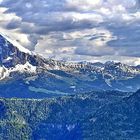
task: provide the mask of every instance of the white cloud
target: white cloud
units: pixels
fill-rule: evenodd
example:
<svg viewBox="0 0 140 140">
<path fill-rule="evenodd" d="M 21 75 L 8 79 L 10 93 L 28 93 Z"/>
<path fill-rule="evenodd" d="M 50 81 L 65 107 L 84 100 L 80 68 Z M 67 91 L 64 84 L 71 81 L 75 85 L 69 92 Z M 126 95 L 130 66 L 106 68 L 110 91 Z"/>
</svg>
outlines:
<svg viewBox="0 0 140 140">
<path fill-rule="evenodd" d="M 65 54 L 69 54 L 89 55 L 94 56 L 98 55 L 102 56 L 103 55 L 115 54 L 116 53 L 114 48 L 112 48 L 108 47 L 107 42 L 111 40 L 116 39 L 116 37 L 111 34 L 112 33 L 107 30 L 102 28 L 96 28 L 92 29 L 88 29 L 76 31 L 64 32 L 51 33 L 45 37 L 44 38 L 44 39 L 39 41 L 38 45 L 36 47 L 36 52 L 41 52 L 46 49 L 46 54 L 44 51 L 43 54 L 45 57 L 48 56 L 48 51 L 51 56 L 50 51 L 52 52 L 52 55 Z"/>
<path fill-rule="evenodd" d="M 29 42 L 26 34 L 23 34 L 18 31 L 20 29 L 15 29 L 10 31 L 6 29 L 5 28 L 9 22 L 13 20 L 17 21 L 21 21 L 21 18 L 17 16 L 13 13 L 3 13 L 8 9 L 4 8 L 0 8 L 0 31 L 1 33 L 6 35 L 15 40 L 19 41 L 23 46 L 27 46 L 27 45 Z"/>
<path fill-rule="evenodd" d="M 2 1 L 4 0 L 0 0 L 0 3 L 4 2 Z"/>
<path fill-rule="evenodd" d="M 0 26 L 5 26 L 12 20 L 19 20 L 20 22 L 21 18 L 15 15 L 15 13 L 6 13 L 4 12 L 8 9 L 6 8 L 0 8 Z"/>
<path fill-rule="evenodd" d="M 78 10 L 85 10 L 85 11 L 93 9 L 92 10 L 94 9 L 92 8 L 97 8 L 97 6 L 101 5 L 103 1 L 101 0 L 83 0 L 85 1 L 81 0 L 66 0 L 67 4 L 67 7 L 70 8 L 76 8 Z"/>
</svg>

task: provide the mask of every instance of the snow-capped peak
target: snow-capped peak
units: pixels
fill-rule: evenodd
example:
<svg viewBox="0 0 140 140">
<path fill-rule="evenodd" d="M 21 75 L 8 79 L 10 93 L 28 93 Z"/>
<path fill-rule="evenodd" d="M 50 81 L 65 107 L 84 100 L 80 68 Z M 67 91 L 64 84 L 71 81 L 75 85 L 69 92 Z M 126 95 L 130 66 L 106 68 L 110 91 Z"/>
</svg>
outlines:
<svg viewBox="0 0 140 140">
<path fill-rule="evenodd" d="M 15 47 L 18 49 L 19 49 L 19 51 L 30 54 L 32 54 L 30 50 L 29 52 L 29 50 L 25 48 L 21 45 L 15 40 L 10 39 L 10 37 L 8 37 L 8 36 L 1 33 L 0 35 L 4 38 Z"/>
</svg>

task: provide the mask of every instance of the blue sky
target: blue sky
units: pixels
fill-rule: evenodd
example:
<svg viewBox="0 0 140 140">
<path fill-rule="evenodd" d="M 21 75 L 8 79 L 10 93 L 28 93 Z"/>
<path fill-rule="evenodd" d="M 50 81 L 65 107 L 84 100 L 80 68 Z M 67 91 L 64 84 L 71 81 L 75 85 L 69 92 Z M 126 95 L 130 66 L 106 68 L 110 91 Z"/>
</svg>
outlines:
<svg viewBox="0 0 140 140">
<path fill-rule="evenodd" d="M 58 59 L 73 60 L 80 61 L 85 60 L 94 62 L 99 61 L 115 60 L 134 65 L 140 64 L 140 12 L 139 8 L 140 4 L 139 0 L 13 0 L 0 0 L 0 32 L 1 32 L 20 42 L 23 46 L 44 56 L 45 57 L 52 57 Z"/>
</svg>

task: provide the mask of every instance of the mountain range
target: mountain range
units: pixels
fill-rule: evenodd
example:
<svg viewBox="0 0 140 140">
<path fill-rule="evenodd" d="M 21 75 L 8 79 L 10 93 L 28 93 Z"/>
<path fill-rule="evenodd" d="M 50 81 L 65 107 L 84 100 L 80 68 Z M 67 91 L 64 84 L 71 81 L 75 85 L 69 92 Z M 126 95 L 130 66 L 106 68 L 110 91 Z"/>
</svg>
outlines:
<svg viewBox="0 0 140 140">
<path fill-rule="evenodd" d="M 46 59 L 39 55 L 24 48 L 17 42 L 4 35 L 0 35 L 0 140 L 119 140 L 136 140 L 140 139 L 140 110 L 139 112 L 140 104 L 140 83 L 140 66 L 131 66 L 117 62 L 109 61 L 105 63 L 77 62 L 79 63 L 62 61 L 50 59 Z"/>
<path fill-rule="evenodd" d="M 125 91 L 129 92 L 138 90 L 140 87 L 140 66 L 129 66 L 125 64 L 118 62 L 109 61 L 103 64 L 104 63 L 77 62 L 79 63 L 71 62 L 59 61 L 51 59 L 46 59 L 39 55 L 24 48 L 17 42 L 12 40 L 8 37 L 1 34 L 0 37 L 0 97 L 10 97 L 33 98 L 39 98 L 59 96 L 66 95 L 72 95 L 74 94 L 95 91 L 112 90 Z"/>
</svg>

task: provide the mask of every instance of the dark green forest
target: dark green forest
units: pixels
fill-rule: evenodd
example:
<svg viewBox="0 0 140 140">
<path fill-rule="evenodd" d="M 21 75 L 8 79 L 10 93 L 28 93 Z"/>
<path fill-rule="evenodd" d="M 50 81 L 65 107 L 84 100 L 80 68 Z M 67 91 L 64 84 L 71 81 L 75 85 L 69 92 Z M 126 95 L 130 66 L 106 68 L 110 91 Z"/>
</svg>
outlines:
<svg viewBox="0 0 140 140">
<path fill-rule="evenodd" d="M 128 139 L 126 140 L 139 139 L 140 137 L 140 109 L 140 101 L 139 103 L 140 95 L 140 90 L 135 93 L 127 93 L 112 91 L 107 92 L 93 92 L 86 94 L 81 94 L 70 96 L 59 97 L 47 99 L 18 99 L 14 98 L 10 99 L 2 98 L 0 100 L 0 140 L 55 140 L 97 140 L 101 139 L 105 140 L 110 139 L 116 140 L 121 139 Z"/>
</svg>

